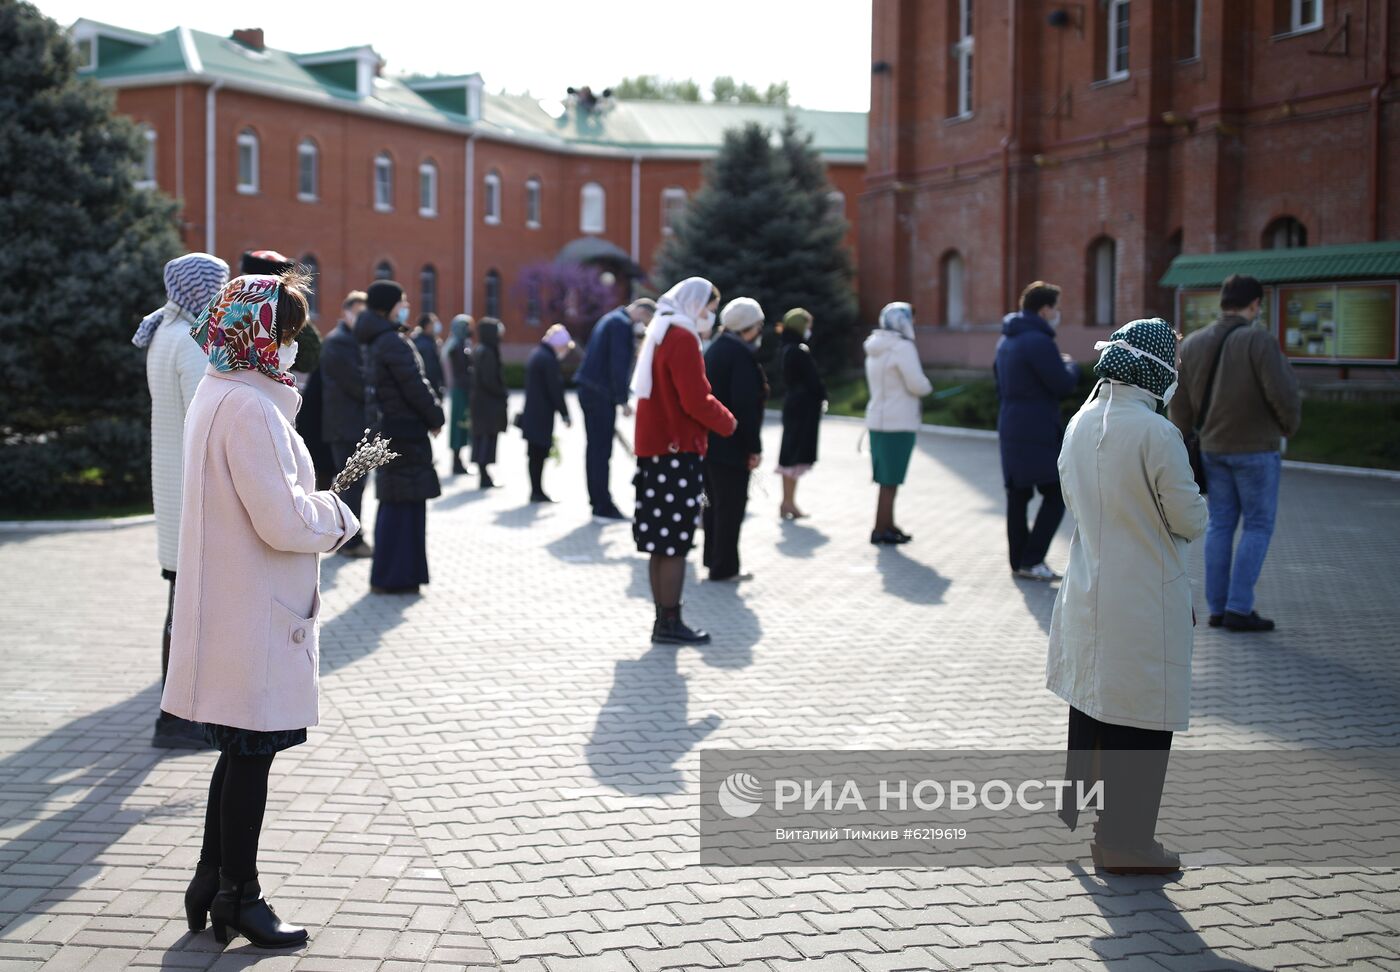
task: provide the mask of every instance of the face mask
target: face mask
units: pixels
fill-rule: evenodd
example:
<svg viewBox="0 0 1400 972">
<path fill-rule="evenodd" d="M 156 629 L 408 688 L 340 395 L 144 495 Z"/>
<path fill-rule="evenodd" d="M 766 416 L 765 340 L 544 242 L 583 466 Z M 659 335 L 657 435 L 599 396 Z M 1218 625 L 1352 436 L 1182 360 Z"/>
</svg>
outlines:
<svg viewBox="0 0 1400 972">
<path fill-rule="evenodd" d="M 278 367 L 280 371 L 285 372 L 290 371 L 291 367 L 296 359 L 298 351 L 298 342 L 294 341 L 289 345 L 279 346 L 278 353 Z"/>
<path fill-rule="evenodd" d="M 1061 321 L 1061 313 L 1057 310 L 1051 310 L 1044 318 L 1052 329 L 1057 329 Z"/>
<path fill-rule="evenodd" d="M 707 313 L 697 321 L 697 329 L 699 334 L 702 339 L 708 339 L 713 329 L 714 323 L 714 316 Z"/>
<path fill-rule="evenodd" d="M 760 329 L 751 340 L 747 342 L 752 349 L 757 350 L 761 347 L 763 338 L 763 333 Z"/>
<path fill-rule="evenodd" d="M 433 323 L 433 331 L 434 335 L 441 335 L 443 328 L 441 322 Z"/>
<path fill-rule="evenodd" d="M 404 306 L 399 309 L 395 316 L 396 322 L 402 325 L 408 322 L 410 311 L 410 307 Z"/>
<path fill-rule="evenodd" d="M 1136 347 L 1121 339 L 1111 341 L 1098 341 L 1094 346 L 1095 351 L 1101 351 L 1110 347 L 1119 347 L 1130 352 L 1135 357 L 1145 357 L 1157 363 L 1171 372 L 1173 380 L 1161 396 L 1153 395 L 1162 401 L 1164 405 L 1168 403 L 1174 394 L 1178 386 L 1176 378 L 1178 373 L 1176 368 L 1151 353 Z"/>
</svg>

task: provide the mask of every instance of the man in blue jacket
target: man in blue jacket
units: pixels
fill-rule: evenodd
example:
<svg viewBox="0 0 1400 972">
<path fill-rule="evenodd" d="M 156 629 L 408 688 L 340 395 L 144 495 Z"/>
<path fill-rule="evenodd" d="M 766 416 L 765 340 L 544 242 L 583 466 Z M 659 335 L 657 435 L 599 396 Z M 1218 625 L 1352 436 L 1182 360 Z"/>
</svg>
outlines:
<svg viewBox="0 0 1400 972">
<path fill-rule="evenodd" d="M 579 404 L 583 412 L 586 438 L 586 471 L 589 496 L 595 522 L 625 521 L 627 517 L 614 505 L 609 488 L 609 470 L 617 406 L 621 407 L 625 417 L 632 414 L 628 401 L 636 333 L 650 322 L 656 307 L 653 300 L 641 298 L 624 307 L 618 307 L 599 320 L 591 333 L 582 362 L 576 374 Z"/>
<path fill-rule="evenodd" d="M 1056 466 L 1064 434 L 1059 402 L 1074 392 L 1079 380 L 1079 366 L 1058 350 L 1054 335 L 1061 318 L 1059 307 L 1060 287 L 1037 280 L 1022 292 L 1020 312 L 1006 315 L 996 350 L 994 370 L 999 400 L 998 434 L 1007 502 L 1007 529 L 1011 571 L 1018 577 L 1043 581 L 1057 580 L 1060 576 L 1045 564 L 1045 557 L 1065 510 Z M 1027 526 L 1028 507 L 1036 491 L 1043 497 L 1033 528 Z"/>
</svg>

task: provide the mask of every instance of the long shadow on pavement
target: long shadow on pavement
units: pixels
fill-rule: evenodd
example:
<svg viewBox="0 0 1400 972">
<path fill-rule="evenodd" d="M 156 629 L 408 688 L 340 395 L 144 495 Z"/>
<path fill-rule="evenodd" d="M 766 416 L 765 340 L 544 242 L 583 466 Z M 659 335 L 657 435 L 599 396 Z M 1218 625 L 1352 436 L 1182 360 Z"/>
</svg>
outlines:
<svg viewBox="0 0 1400 972">
<path fill-rule="evenodd" d="M 796 558 L 811 558 L 817 549 L 829 542 L 829 537 L 818 529 L 792 521 L 783 521 L 781 528 L 781 538 L 776 545 L 776 549 L 783 555 Z"/>
<path fill-rule="evenodd" d="M 896 546 L 881 546 L 878 553 L 878 567 L 886 593 L 914 604 L 930 605 L 941 603 L 950 583 L 934 569 L 910 557 Z"/>
<path fill-rule="evenodd" d="M 1013 582 L 1024 600 L 1028 612 L 1033 616 L 1044 632 L 1049 632 L 1054 606 L 1058 592 L 1058 587 L 1039 581 L 1013 578 Z"/>
<path fill-rule="evenodd" d="M 320 673 L 324 676 L 348 665 L 378 649 L 385 634 L 403 624 L 405 610 L 419 599 L 416 595 L 376 595 L 366 591 L 359 599 L 322 625 L 320 636 Z"/>
</svg>

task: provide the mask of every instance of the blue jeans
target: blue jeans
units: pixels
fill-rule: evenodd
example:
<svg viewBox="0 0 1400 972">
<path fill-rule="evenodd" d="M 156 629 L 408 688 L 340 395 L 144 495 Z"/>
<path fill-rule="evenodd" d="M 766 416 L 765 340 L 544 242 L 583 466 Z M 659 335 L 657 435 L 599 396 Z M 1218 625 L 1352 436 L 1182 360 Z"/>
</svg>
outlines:
<svg viewBox="0 0 1400 972">
<path fill-rule="evenodd" d="M 1212 616 L 1229 612 L 1247 615 L 1254 611 L 1254 588 L 1262 569 L 1274 528 L 1281 473 L 1281 455 L 1277 452 L 1231 454 L 1203 453 L 1207 481 L 1209 518 L 1205 542 L 1206 600 Z M 1238 546 L 1234 546 L 1235 528 L 1242 518 L 1243 526 Z"/>
<path fill-rule="evenodd" d="M 585 466 L 590 503 L 594 513 L 606 513 L 616 510 L 609 488 L 609 471 L 615 431 L 616 407 L 611 401 L 584 388 L 579 388 L 578 398 L 583 414 L 586 439 Z"/>
</svg>

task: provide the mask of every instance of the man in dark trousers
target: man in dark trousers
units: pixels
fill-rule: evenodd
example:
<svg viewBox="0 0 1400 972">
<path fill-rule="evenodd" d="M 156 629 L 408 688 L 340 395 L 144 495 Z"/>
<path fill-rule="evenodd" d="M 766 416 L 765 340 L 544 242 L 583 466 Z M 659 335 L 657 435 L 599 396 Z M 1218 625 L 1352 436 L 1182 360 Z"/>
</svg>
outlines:
<svg viewBox="0 0 1400 972">
<path fill-rule="evenodd" d="M 320 360 L 322 383 L 322 434 L 330 450 L 335 474 L 344 468 L 366 428 L 363 367 L 361 349 L 352 332 L 355 321 L 366 306 L 366 293 L 352 290 L 343 301 L 341 317 L 336 326 L 323 341 Z M 366 478 L 361 478 L 340 495 L 359 519 Z M 371 557 L 373 551 L 361 532 L 341 548 L 340 553 L 353 558 Z"/>
<path fill-rule="evenodd" d="M 761 431 L 767 386 L 755 353 L 763 329 L 763 312 L 757 301 L 742 296 L 731 301 L 720 315 L 723 329 L 704 354 L 706 373 L 716 399 L 728 408 L 738 422 L 734 434 L 724 438 L 711 433 L 703 470 L 710 502 L 702 513 L 704 534 L 703 563 L 709 570 L 709 581 L 732 582 L 751 579 L 753 574 L 740 572 L 739 544 L 740 532 L 746 509 L 750 476 L 761 460 Z"/>
<path fill-rule="evenodd" d="M 628 401 L 636 332 L 648 324 L 655 312 L 656 302 L 642 297 L 625 307 L 615 308 L 597 322 L 588 341 L 584 357 L 576 374 L 579 404 L 583 412 L 586 440 L 586 471 L 589 496 L 595 522 L 625 521 L 627 517 L 617 508 L 610 495 L 609 482 L 610 461 L 615 430 L 616 409 L 620 406 L 626 418 L 633 414 Z"/>
<path fill-rule="evenodd" d="M 1079 380 L 1079 366 L 1058 350 L 1054 335 L 1060 321 L 1059 287 L 1038 280 L 1023 290 L 1020 312 L 1006 315 L 996 350 L 994 370 L 999 401 L 998 433 L 1007 503 L 1007 530 L 1011 571 L 1018 577 L 1041 581 L 1057 580 L 1061 576 L 1047 566 L 1044 559 L 1065 511 L 1057 464 L 1063 437 L 1060 401 L 1074 392 Z M 1028 507 L 1037 490 L 1043 498 L 1032 529 L 1027 526 Z"/>
</svg>

